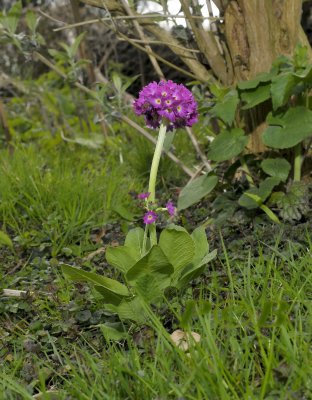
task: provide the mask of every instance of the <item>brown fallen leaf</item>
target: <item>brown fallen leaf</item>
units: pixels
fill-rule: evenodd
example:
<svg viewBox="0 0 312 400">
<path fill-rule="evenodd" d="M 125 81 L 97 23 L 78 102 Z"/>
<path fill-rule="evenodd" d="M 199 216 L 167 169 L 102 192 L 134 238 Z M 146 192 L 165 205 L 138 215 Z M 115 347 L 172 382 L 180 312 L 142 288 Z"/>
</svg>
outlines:
<svg viewBox="0 0 312 400">
<path fill-rule="evenodd" d="M 187 333 L 181 330 L 175 330 L 170 336 L 173 343 L 175 345 L 180 349 L 186 352 L 189 348 L 192 341 L 196 342 L 196 343 L 200 342 L 201 338 L 199 334 L 195 332 Z"/>
</svg>

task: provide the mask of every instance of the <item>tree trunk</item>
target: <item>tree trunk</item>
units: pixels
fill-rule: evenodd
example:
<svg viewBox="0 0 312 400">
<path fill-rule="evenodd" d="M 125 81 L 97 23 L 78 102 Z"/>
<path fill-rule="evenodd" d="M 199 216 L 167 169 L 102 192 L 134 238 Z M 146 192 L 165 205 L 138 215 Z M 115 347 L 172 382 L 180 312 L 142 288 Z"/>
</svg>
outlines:
<svg viewBox="0 0 312 400">
<path fill-rule="evenodd" d="M 261 72 L 269 71 L 274 60 L 280 55 L 292 56 L 298 43 L 307 46 L 309 57 L 312 62 L 312 53 L 310 45 L 301 25 L 302 0 L 213 0 L 219 9 L 222 22 L 218 23 L 218 31 L 205 31 L 199 19 L 192 18 L 199 15 L 195 0 L 180 0 L 181 7 L 196 40 L 198 48 L 209 64 L 210 70 L 191 52 L 185 47 L 181 47 L 180 43 L 166 30 L 150 19 L 142 19 L 138 13 L 133 12 L 142 27 L 160 41 L 167 45 L 178 55 L 191 73 L 196 76 L 198 80 L 205 82 L 217 81 L 226 86 L 231 86 L 240 81 L 251 79 Z M 265 128 L 265 118 L 270 109 L 270 101 L 243 114 L 247 134 L 250 134 L 249 151 L 255 153 L 265 151 L 260 136 Z M 79 0 L 84 3 L 106 9 L 113 16 L 117 14 L 127 14 L 122 7 L 122 3 L 116 0 Z"/>
</svg>

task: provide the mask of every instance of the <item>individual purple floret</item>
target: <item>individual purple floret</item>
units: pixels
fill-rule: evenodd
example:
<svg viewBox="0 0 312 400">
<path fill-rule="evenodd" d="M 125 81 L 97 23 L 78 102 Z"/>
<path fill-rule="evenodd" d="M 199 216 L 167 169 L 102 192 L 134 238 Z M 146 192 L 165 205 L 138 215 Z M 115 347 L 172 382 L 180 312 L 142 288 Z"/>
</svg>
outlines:
<svg viewBox="0 0 312 400">
<path fill-rule="evenodd" d="M 142 200 L 146 200 L 150 195 L 150 192 L 146 192 L 138 194 L 138 199 Z"/>
<path fill-rule="evenodd" d="M 198 119 L 197 104 L 191 92 L 182 84 L 177 84 L 170 80 L 166 81 L 163 80 L 158 83 L 156 82 L 152 82 L 143 88 L 139 94 L 139 98 L 134 101 L 134 109 L 136 114 L 145 116 L 146 125 L 151 128 L 157 129 L 162 122 L 167 125 L 167 130 L 171 130 L 187 126 L 191 126 L 196 123 Z"/>
<path fill-rule="evenodd" d="M 143 220 L 145 224 L 151 224 L 155 222 L 157 218 L 157 213 L 153 211 L 148 211 L 144 216 Z"/>
<path fill-rule="evenodd" d="M 176 209 L 171 201 L 168 201 L 166 205 L 167 210 L 170 216 L 174 216 L 175 215 L 175 211 Z"/>
</svg>

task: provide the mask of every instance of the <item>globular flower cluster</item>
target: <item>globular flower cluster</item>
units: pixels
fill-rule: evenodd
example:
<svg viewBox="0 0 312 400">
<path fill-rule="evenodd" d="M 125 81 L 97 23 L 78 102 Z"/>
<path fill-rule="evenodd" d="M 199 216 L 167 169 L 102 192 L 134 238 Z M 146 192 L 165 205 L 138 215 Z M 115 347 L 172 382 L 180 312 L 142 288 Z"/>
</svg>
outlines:
<svg viewBox="0 0 312 400">
<path fill-rule="evenodd" d="M 151 128 L 157 129 L 162 122 L 167 125 L 167 130 L 171 130 L 187 126 L 191 126 L 196 123 L 198 119 L 197 104 L 191 92 L 182 84 L 177 84 L 170 80 L 166 81 L 163 80 L 158 83 L 156 82 L 152 82 L 143 88 L 139 94 L 139 98 L 134 101 L 134 109 L 136 114 L 145 116 L 146 125 Z"/>
</svg>

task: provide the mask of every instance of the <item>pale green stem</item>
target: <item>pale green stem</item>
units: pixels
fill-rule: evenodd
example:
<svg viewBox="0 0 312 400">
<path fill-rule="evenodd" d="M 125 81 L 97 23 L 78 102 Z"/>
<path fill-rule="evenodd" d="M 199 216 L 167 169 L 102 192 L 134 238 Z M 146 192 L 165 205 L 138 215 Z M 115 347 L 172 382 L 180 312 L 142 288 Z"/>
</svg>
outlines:
<svg viewBox="0 0 312 400">
<path fill-rule="evenodd" d="M 151 167 L 149 183 L 148 192 L 150 192 L 149 201 L 151 202 L 155 202 L 156 182 L 159 164 L 164 143 L 166 134 L 166 126 L 162 124 L 160 126 L 158 137 L 154 154 Z M 157 244 L 156 227 L 155 223 L 150 225 L 150 234 L 151 246 L 155 245 Z"/>
<path fill-rule="evenodd" d="M 302 165 L 301 142 L 294 147 L 294 181 L 300 182 L 301 178 L 301 167 Z"/>
</svg>

